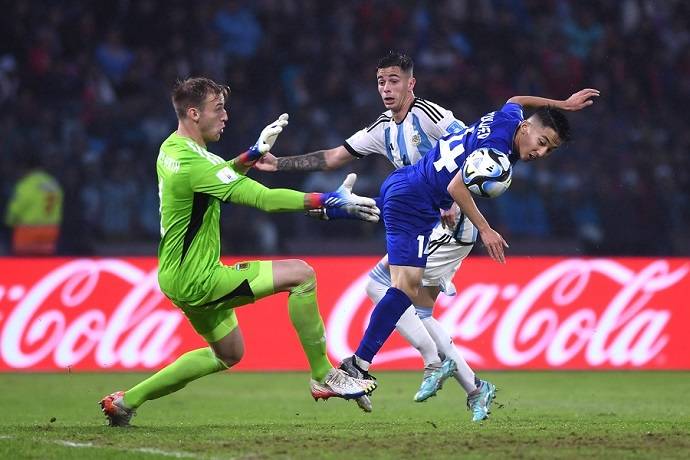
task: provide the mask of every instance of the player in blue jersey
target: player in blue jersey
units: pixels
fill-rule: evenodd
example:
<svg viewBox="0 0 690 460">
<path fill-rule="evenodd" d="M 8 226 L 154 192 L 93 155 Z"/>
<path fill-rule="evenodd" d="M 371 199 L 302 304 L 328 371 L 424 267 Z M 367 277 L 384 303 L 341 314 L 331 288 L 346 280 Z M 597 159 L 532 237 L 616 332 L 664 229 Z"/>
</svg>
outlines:
<svg viewBox="0 0 690 460">
<path fill-rule="evenodd" d="M 508 246 L 502 236 L 492 228 L 478 209 L 459 172 L 469 154 L 480 148 L 493 148 L 507 154 L 512 163 L 546 158 L 570 136 L 568 120 L 558 109 L 570 111 L 580 110 L 592 104 L 592 98 L 600 95 L 596 89 L 583 89 L 564 101 L 530 96 L 514 96 L 500 110 L 489 113 L 475 123 L 459 132 L 446 135 L 417 163 L 394 171 L 382 185 L 379 199 L 386 231 L 386 239 L 391 277 L 391 286 L 372 312 L 369 324 L 357 350 L 353 356 L 344 360 L 341 367 L 353 376 L 366 377 L 372 360 L 395 328 L 395 324 L 411 303 L 416 304 L 419 298 L 422 278 L 427 263 L 429 239 L 438 218 L 439 209 L 448 208 L 454 201 L 478 230 L 481 239 L 492 259 L 505 264 L 504 247 Z M 496 388 L 491 384 L 482 381 L 473 410 L 473 421 L 486 418 Z M 524 120 L 523 107 L 536 108 L 534 115 Z"/>
<path fill-rule="evenodd" d="M 369 125 L 352 135 L 340 146 L 327 150 L 321 150 L 303 155 L 277 158 L 268 153 L 255 167 L 264 171 L 308 171 L 337 169 L 353 160 L 373 154 L 384 155 L 397 168 L 416 163 L 429 152 L 442 136 L 465 129 L 465 124 L 454 116 L 452 112 L 432 102 L 416 97 L 414 91 L 416 81 L 413 75 L 413 60 L 402 53 L 391 52 L 378 61 L 376 77 L 378 89 L 386 110 Z M 452 280 L 462 261 L 472 249 L 478 233 L 470 221 L 457 211 L 457 205 L 441 212 L 442 220 L 434 227 L 430 245 L 432 249 L 427 262 L 417 303 L 406 310 L 395 326 L 401 335 L 421 353 L 425 366 L 425 376 L 414 401 L 423 401 L 437 392 L 444 379 L 453 374 L 468 395 L 472 397 L 478 393 L 479 380 L 452 342 L 451 336 L 432 315 L 432 308 L 440 291 L 453 296 L 455 291 Z M 378 303 L 392 283 L 386 255 L 371 272 L 366 292 L 374 303 Z M 356 401 L 366 411 L 371 411 L 371 401 L 366 395 Z M 446 359 L 441 361 L 439 353 Z"/>
</svg>

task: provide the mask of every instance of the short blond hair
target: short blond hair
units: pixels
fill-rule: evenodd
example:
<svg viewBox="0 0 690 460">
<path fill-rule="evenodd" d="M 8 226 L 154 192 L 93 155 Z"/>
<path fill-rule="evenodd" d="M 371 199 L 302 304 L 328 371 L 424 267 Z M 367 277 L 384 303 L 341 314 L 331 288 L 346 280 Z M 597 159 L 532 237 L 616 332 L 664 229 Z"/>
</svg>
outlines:
<svg viewBox="0 0 690 460">
<path fill-rule="evenodd" d="M 202 77 L 193 77 L 182 80 L 178 80 L 173 89 L 171 95 L 172 103 L 175 109 L 178 119 L 186 118 L 187 110 L 192 107 L 202 108 L 209 94 L 220 95 L 227 99 L 230 93 L 230 88 L 226 85 L 219 84 L 208 78 Z"/>
</svg>

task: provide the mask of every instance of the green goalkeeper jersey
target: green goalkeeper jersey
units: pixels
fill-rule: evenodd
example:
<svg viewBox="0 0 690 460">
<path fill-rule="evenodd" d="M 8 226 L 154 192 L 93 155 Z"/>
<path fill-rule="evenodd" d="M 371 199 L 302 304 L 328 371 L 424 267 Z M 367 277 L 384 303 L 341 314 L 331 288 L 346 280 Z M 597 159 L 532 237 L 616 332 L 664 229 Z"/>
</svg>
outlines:
<svg viewBox="0 0 690 460">
<path fill-rule="evenodd" d="M 162 143 L 157 160 L 157 168 L 161 224 L 161 239 L 158 252 L 159 262 L 158 280 L 161 289 L 170 299 L 191 304 L 205 296 L 211 288 L 213 270 L 220 265 L 220 201 L 229 202 L 255 207 L 270 212 L 304 210 L 304 193 L 286 189 L 270 189 L 238 172 L 232 161 L 227 161 L 205 149 L 190 138 L 181 136 L 174 132 Z"/>
</svg>

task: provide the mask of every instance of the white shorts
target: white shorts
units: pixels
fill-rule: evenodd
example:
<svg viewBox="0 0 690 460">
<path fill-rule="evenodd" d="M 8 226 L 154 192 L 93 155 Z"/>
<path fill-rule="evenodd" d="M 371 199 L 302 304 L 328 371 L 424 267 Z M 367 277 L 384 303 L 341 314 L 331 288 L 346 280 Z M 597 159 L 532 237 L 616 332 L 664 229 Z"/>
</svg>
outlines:
<svg viewBox="0 0 690 460">
<path fill-rule="evenodd" d="M 476 229 L 467 218 L 460 218 L 455 230 L 444 229 L 440 223 L 433 229 L 427 249 L 430 252 L 422 280 L 422 286 L 438 286 L 442 292 L 450 296 L 455 295 L 456 289 L 452 282 L 454 276 L 461 264 L 463 259 L 467 257 L 472 249 L 477 235 Z M 387 256 L 384 256 L 370 273 L 370 277 L 377 281 L 389 286 L 391 285 L 390 273 Z"/>
</svg>

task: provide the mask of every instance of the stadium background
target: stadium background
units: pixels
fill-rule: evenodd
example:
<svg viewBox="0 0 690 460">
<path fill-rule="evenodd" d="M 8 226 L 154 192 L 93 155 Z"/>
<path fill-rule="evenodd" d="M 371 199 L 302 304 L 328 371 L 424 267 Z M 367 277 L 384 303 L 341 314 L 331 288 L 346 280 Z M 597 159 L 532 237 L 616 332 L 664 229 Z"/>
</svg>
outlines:
<svg viewBox="0 0 690 460">
<path fill-rule="evenodd" d="M 66 191 L 60 255 L 155 255 L 158 232 L 158 208 L 154 164 L 160 142 L 176 125 L 168 97 L 171 86 L 178 77 L 202 74 L 230 84 L 229 125 L 213 151 L 229 158 L 251 146 L 262 127 L 284 110 L 291 114 L 291 123 L 274 148 L 276 155 L 293 155 L 335 146 L 383 112 L 374 77 L 377 59 L 389 49 L 406 50 L 416 61 L 417 95 L 442 104 L 468 123 L 517 94 L 533 94 L 562 99 L 584 86 L 599 88 L 602 95 L 591 109 L 571 115 L 575 140 L 547 162 L 517 167 L 511 192 L 497 201 L 480 203 L 486 214 L 511 245 L 510 254 L 689 256 L 690 184 L 690 137 L 686 114 L 690 98 L 689 5 L 682 1 L 547 1 L 521 0 L 408 2 L 392 1 L 354 1 L 335 4 L 315 1 L 118 1 L 102 2 L 22 0 L 4 3 L 0 26 L 0 213 L 4 214 L 23 157 L 35 154 Z M 380 254 L 383 249 L 383 227 L 360 224 L 318 224 L 300 215 L 269 215 L 238 207 L 223 212 L 223 246 L 226 254 Z M 347 169 L 331 173 L 253 175 L 268 185 L 311 190 L 334 190 L 345 175 Z M 350 167 L 360 175 L 356 190 L 373 195 L 390 168 L 386 160 L 369 158 Z M 9 229 L 4 226 L 0 237 L 0 255 L 8 253 Z"/>
</svg>

